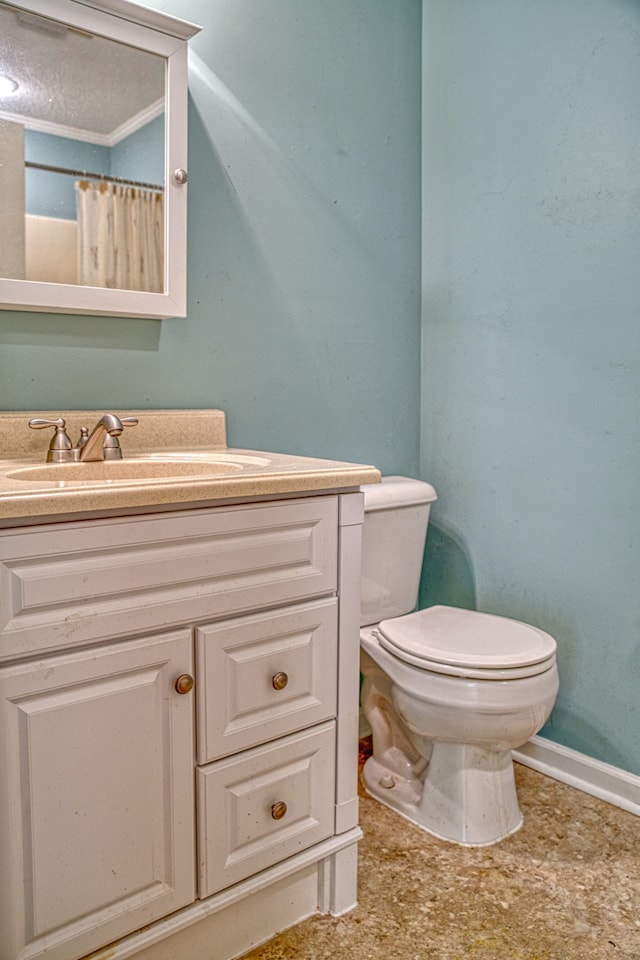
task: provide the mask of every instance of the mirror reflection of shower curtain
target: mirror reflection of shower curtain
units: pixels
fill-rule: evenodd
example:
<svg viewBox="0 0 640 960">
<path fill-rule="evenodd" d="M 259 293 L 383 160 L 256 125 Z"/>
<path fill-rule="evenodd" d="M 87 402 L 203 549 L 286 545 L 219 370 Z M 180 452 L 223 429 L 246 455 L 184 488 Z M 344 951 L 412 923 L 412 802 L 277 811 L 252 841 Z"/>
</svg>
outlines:
<svg viewBox="0 0 640 960">
<path fill-rule="evenodd" d="M 78 226 L 78 283 L 89 286 L 157 292 L 163 292 L 164 261 L 163 250 L 164 221 L 162 192 L 105 182 L 95 183 L 85 180 L 80 180 L 75 183 Z"/>
</svg>

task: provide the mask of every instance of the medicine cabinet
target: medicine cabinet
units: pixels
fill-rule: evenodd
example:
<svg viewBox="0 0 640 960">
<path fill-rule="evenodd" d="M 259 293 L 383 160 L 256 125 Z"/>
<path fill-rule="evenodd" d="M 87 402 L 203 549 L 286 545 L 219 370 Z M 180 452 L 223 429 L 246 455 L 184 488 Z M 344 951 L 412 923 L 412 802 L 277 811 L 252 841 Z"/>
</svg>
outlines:
<svg viewBox="0 0 640 960">
<path fill-rule="evenodd" d="M 0 308 L 44 312 L 156 318 L 186 316 L 187 116 L 187 40 L 201 29 L 196 25 L 124 0 L 0 0 L 0 297 Z"/>
</svg>

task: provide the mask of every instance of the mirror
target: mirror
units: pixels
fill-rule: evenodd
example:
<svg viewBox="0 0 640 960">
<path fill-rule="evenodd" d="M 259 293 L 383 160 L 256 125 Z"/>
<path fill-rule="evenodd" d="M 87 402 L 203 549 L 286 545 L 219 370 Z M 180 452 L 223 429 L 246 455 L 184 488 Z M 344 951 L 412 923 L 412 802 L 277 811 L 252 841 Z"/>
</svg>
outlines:
<svg viewBox="0 0 640 960">
<path fill-rule="evenodd" d="M 186 315 L 186 41 L 199 27 L 121 0 L 0 0 L 0 306 L 13 309 L 153 317 Z"/>
</svg>

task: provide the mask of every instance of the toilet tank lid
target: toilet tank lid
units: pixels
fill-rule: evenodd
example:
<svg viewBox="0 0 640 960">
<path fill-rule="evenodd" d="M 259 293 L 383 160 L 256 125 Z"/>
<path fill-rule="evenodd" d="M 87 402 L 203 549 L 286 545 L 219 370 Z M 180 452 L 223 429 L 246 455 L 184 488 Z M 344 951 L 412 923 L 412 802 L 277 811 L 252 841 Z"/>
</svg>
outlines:
<svg viewBox="0 0 640 960">
<path fill-rule="evenodd" d="M 415 479 L 399 476 L 384 476 L 379 484 L 370 484 L 362 485 L 360 489 L 364 494 L 364 505 L 365 511 L 374 511 L 430 503 L 437 499 L 437 494 L 433 486 L 426 482 Z"/>
</svg>

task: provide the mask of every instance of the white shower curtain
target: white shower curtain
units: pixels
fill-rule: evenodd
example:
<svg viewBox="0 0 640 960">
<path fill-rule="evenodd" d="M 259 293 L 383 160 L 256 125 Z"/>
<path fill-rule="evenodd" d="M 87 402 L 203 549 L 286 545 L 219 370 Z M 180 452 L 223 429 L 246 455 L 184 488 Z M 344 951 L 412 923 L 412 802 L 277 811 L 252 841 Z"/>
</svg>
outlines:
<svg viewBox="0 0 640 960">
<path fill-rule="evenodd" d="M 164 233 L 163 194 L 158 191 L 103 182 L 95 183 L 85 180 L 76 181 L 78 232 L 78 282 L 83 285 L 154 292 L 162 292 L 164 271 L 163 238 Z"/>
</svg>

